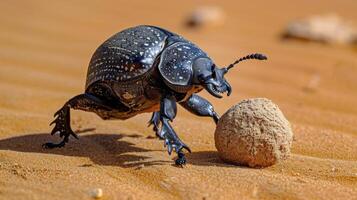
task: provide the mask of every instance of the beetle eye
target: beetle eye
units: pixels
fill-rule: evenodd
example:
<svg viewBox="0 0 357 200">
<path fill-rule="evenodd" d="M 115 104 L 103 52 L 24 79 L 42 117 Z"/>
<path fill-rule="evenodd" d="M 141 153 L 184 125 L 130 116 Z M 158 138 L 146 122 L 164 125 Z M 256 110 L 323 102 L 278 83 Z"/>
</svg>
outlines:
<svg viewBox="0 0 357 200">
<path fill-rule="evenodd" d="M 215 79 L 216 79 L 216 70 L 213 70 L 212 73 L 212 78 Z"/>
<path fill-rule="evenodd" d="M 214 71 L 216 66 L 213 64 L 211 67 L 211 71 Z"/>
</svg>

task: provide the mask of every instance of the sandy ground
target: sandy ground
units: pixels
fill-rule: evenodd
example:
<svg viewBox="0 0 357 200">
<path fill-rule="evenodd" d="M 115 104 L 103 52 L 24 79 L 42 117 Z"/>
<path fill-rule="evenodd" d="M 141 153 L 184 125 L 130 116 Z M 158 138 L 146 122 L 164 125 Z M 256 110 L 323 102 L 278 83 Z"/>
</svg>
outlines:
<svg viewBox="0 0 357 200">
<path fill-rule="evenodd" d="M 262 1 L 222 1 L 220 6 L 227 16 L 225 24 L 217 28 L 210 27 L 199 30 L 190 30 L 183 26 L 184 16 L 195 7 L 202 4 L 213 5 L 211 1 L 103 1 L 26 1 L 1 1 L 0 13 L 0 199 L 90 199 L 90 192 L 96 188 L 103 188 L 104 199 L 357 199 L 357 53 L 356 48 L 279 40 L 279 35 L 288 21 L 308 15 L 335 12 L 357 23 L 357 4 L 355 0 L 271 1 L 268 5 Z M 191 148 L 193 153 L 188 155 L 188 164 L 183 168 L 173 167 L 173 156 L 169 157 L 163 147 L 163 142 L 149 137 L 154 135 L 146 124 L 151 114 L 144 114 L 126 121 L 103 121 L 94 114 L 77 111 L 73 113 L 72 128 L 80 132 L 80 140 L 72 140 L 65 149 L 43 150 L 40 145 L 49 140 L 59 140 L 58 136 L 49 136 L 51 129 L 48 125 L 53 119 L 53 114 L 66 100 L 83 91 L 87 66 L 92 53 L 101 42 L 117 31 L 138 24 L 154 24 L 179 33 L 193 41 L 209 53 L 218 65 L 227 65 L 239 56 L 254 52 L 264 52 L 271 58 L 266 62 L 253 61 L 242 64 L 229 75 L 228 79 L 235 89 L 230 98 L 216 99 L 203 92 L 221 114 L 231 106 L 245 98 L 266 97 L 277 103 L 291 123 L 295 134 L 291 158 L 274 166 L 263 169 L 253 169 L 226 164 L 219 160 L 214 145 L 213 135 L 215 127 L 211 119 L 197 117 L 180 108 L 178 116 L 173 125 L 180 136 Z"/>
</svg>

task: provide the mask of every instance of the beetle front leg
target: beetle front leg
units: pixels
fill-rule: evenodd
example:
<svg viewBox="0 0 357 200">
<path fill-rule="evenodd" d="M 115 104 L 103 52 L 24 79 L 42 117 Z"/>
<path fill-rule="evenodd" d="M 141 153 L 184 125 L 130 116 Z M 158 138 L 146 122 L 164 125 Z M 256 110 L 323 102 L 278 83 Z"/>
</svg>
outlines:
<svg viewBox="0 0 357 200">
<path fill-rule="evenodd" d="M 213 107 L 211 103 L 205 99 L 195 94 L 193 94 L 185 101 L 180 103 L 180 105 L 184 107 L 187 110 L 196 115 L 201 116 L 208 116 L 212 117 L 216 124 L 218 123 L 219 117 L 217 113 L 215 112 Z"/>
<path fill-rule="evenodd" d="M 164 143 L 168 150 L 170 156 L 173 150 L 177 153 L 178 157 L 175 162 L 176 165 L 182 165 L 186 163 L 186 159 L 184 154 L 182 150 L 185 149 L 190 152 L 191 152 L 190 148 L 185 144 L 182 142 L 173 129 L 170 124 L 169 121 L 173 121 L 177 113 L 176 100 L 174 97 L 170 96 L 162 98 L 162 99 L 160 103 L 160 120 L 162 124 L 162 126 L 159 134 L 165 141 L 165 143 Z"/>
</svg>

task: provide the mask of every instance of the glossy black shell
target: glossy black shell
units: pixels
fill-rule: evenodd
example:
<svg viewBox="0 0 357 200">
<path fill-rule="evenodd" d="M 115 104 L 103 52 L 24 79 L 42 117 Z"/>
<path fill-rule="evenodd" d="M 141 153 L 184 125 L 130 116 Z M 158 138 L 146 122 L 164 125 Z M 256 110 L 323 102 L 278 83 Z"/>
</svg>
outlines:
<svg viewBox="0 0 357 200">
<path fill-rule="evenodd" d="M 105 83 L 114 82 L 112 81 L 126 83 L 141 79 L 153 68 L 157 67 L 165 83 L 172 89 L 179 92 L 183 92 L 187 91 L 192 87 L 191 83 L 192 75 L 192 64 L 194 59 L 198 57 L 208 57 L 205 53 L 192 43 L 178 35 L 158 27 L 142 25 L 126 29 L 114 35 L 100 45 L 93 55 L 89 65 L 86 84 L 86 89 L 98 80 Z"/>
<path fill-rule="evenodd" d="M 140 27 L 129 28 L 114 35 L 107 40 L 100 46 L 98 48 L 93 55 L 89 65 L 87 77 L 86 87 L 99 80 L 104 81 L 114 81 L 112 80 L 123 82 L 141 76 L 151 68 L 157 55 L 163 50 L 167 36 L 164 32 L 149 26 L 138 26 Z"/>
</svg>

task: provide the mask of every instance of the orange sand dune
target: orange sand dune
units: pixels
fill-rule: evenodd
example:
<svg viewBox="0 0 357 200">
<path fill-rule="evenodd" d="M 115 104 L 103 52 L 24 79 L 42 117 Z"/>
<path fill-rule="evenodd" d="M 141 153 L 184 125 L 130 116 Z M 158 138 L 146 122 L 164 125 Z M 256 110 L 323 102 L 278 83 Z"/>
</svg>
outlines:
<svg viewBox="0 0 357 200">
<path fill-rule="evenodd" d="M 273 0 L 268 3 L 261 1 L 220 1 L 219 5 L 226 13 L 226 21 L 222 26 L 193 30 L 188 29 L 183 25 L 186 14 L 198 5 L 218 5 L 212 1 L 79 1 L 46 1 L 42 0 L 20 1 L 4 0 L 0 8 L 0 199 L 89 199 L 91 190 L 102 187 L 104 195 L 102 199 L 357 199 L 357 51 L 349 47 L 279 40 L 279 35 L 289 20 L 309 15 L 335 12 L 357 23 L 357 3 L 353 0 L 339 0 L 291 1 Z M 267 62 L 245 62 L 227 76 L 234 89 L 231 98 L 216 99 L 203 92 L 221 114 L 231 106 L 244 98 L 265 97 L 276 102 L 291 122 L 295 134 L 291 158 L 274 166 L 263 169 L 253 169 L 226 164 L 219 160 L 214 145 L 213 135 L 215 127 L 211 119 L 197 117 L 180 108 L 178 116 L 173 125 L 183 141 L 191 147 L 193 153 L 188 155 L 188 164 L 183 168 L 174 167 L 172 159 L 163 147 L 163 142 L 149 137 L 154 135 L 146 123 L 151 114 L 141 115 L 126 121 L 103 121 L 93 113 L 73 112 L 72 128 L 80 131 L 80 140 L 72 139 L 65 149 L 43 150 L 40 145 L 49 140 L 59 140 L 58 136 L 51 138 L 49 124 L 53 119 L 53 114 L 66 100 L 83 91 L 87 65 L 92 53 L 101 42 L 117 31 L 138 24 L 151 24 L 164 27 L 188 38 L 200 46 L 220 65 L 226 65 L 238 57 L 253 52 L 264 52 L 270 57 Z"/>
</svg>

